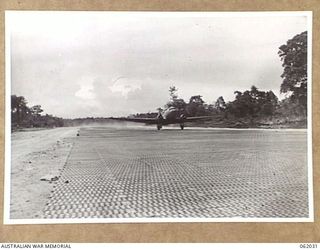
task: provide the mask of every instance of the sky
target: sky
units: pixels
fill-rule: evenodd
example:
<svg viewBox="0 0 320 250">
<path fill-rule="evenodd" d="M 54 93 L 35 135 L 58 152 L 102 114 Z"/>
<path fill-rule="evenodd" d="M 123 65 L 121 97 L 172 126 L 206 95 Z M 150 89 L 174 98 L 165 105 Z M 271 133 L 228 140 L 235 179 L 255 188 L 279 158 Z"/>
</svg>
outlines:
<svg viewBox="0 0 320 250">
<path fill-rule="evenodd" d="M 169 86 L 177 86 L 179 96 L 187 102 L 192 95 L 201 95 L 206 103 L 213 104 L 220 95 L 227 101 L 234 101 L 234 90 L 244 91 L 254 85 L 261 90 L 271 90 L 280 98 L 281 76 L 283 69 L 278 53 L 279 47 L 297 34 L 307 30 L 307 17 L 299 15 L 288 15 L 276 13 L 271 15 L 249 14 L 186 13 L 132 12 L 83 12 L 15 11 L 6 15 L 6 27 L 10 36 L 11 82 L 11 93 L 26 98 L 29 106 L 40 104 L 46 113 L 65 118 L 90 117 L 126 116 L 130 114 L 146 112 L 155 112 L 158 107 L 163 107 L 169 98 Z"/>
</svg>

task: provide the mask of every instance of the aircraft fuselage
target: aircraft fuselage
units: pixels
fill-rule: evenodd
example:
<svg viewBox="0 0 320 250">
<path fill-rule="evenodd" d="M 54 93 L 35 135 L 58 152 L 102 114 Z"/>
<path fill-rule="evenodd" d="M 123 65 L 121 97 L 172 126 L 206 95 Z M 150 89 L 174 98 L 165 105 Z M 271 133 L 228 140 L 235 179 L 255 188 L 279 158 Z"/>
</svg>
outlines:
<svg viewBox="0 0 320 250">
<path fill-rule="evenodd" d="M 179 124 L 181 129 L 184 129 L 184 123 L 187 122 L 193 122 L 199 120 L 207 119 L 211 117 L 207 116 L 187 117 L 186 117 L 183 111 L 180 110 L 176 108 L 171 107 L 161 112 L 160 111 L 156 118 L 145 118 L 135 117 L 129 118 L 131 117 L 123 118 L 125 117 L 115 118 L 111 117 L 111 119 L 125 121 L 143 123 L 148 124 L 152 124 L 156 125 L 156 126 L 159 131 L 161 129 L 163 125 L 175 124 Z"/>
<path fill-rule="evenodd" d="M 178 110 L 174 108 L 167 108 L 162 114 L 160 111 L 157 117 L 157 129 L 159 130 L 161 129 L 163 125 L 176 124 L 180 124 L 180 127 L 183 131 L 184 127 L 184 122 L 186 121 L 186 117 Z"/>
</svg>

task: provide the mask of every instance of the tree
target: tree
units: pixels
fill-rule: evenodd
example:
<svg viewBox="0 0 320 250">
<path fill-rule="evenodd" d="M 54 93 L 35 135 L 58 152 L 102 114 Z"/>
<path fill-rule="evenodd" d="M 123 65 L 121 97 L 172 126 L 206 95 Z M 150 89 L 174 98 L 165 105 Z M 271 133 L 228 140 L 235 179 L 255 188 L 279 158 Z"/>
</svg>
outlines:
<svg viewBox="0 0 320 250">
<path fill-rule="evenodd" d="M 27 103 L 26 99 L 22 96 L 11 95 L 11 115 L 12 125 L 15 126 L 21 126 L 24 120 L 28 117 L 30 113 L 30 109 L 27 107 Z"/>
<path fill-rule="evenodd" d="M 250 90 L 243 91 L 243 93 L 239 91 L 235 91 L 236 96 L 234 101 L 229 103 L 226 110 L 237 117 L 247 117 L 251 119 L 259 117 L 268 116 L 273 115 L 277 107 L 278 103 L 278 99 L 272 91 L 264 92 L 266 91 L 259 91 L 257 87 L 252 86 Z"/>
<path fill-rule="evenodd" d="M 290 93 L 290 98 L 292 102 L 297 103 L 302 106 L 306 115 L 307 103 L 307 78 L 308 80 L 307 71 L 307 31 L 295 36 L 291 39 L 287 41 L 285 45 L 280 46 L 278 53 L 281 59 L 284 70 L 282 75 L 283 81 L 280 89 L 282 93 Z"/>
<path fill-rule="evenodd" d="M 226 104 L 223 97 L 221 96 L 216 100 L 215 104 L 215 108 L 220 112 L 225 110 L 226 108 Z"/>
<path fill-rule="evenodd" d="M 278 106 L 278 101 L 279 103 L 277 96 L 271 91 L 267 91 L 269 92 L 264 92 L 263 98 L 261 102 L 261 104 L 260 113 L 265 116 L 272 116 L 275 112 Z"/>
<path fill-rule="evenodd" d="M 249 90 L 248 92 L 248 90 L 244 92 L 243 93 L 239 91 L 235 91 L 234 94 L 236 95 L 234 101 L 228 104 L 228 111 L 237 117 L 240 117 L 253 116 L 254 112 L 254 109 L 252 97 Z"/>
<path fill-rule="evenodd" d="M 40 105 L 36 105 L 30 108 L 27 105 L 26 99 L 22 96 L 11 95 L 11 124 L 13 129 L 17 127 L 48 127 L 63 126 L 64 124 L 63 119 L 46 114 L 45 116 L 40 115 L 43 111 Z"/>
<path fill-rule="evenodd" d="M 206 109 L 204 103 L 205 103 L 203 100 L 201 95 L 195 95 L 190 98 L 189 103 L 188 103 L 186 108 L 187 112 L 190 116 L 196 116 L 205 115 L 206 113 Z"/>
<path fill-rule="evenodd" d="M 41 109 L 41 105 L 34 105 L 36 106 L 32 106 L 30 109 L 31 113 L 36 116 L 40 116 L 43 111 L 43 109 Z"/>
<path fill-rule="evenodd" d="M 170 95 L 169 93 L 171 100 L 172 101 L 174 102 L 178 97 L 177 93 L 178 89 L 174 86 L 171 86 L 170 88 L 169 86 L 169 91 Z"/>
<path fill-rule="evenodd" d="M 181 113 L 181 114 L 185 112 L 186 107 L 186 103 L 185 102 L 182 98 L 178 98 L 177 91 L 179 90 L 174 86 L 173 86 L 169 88 L 169 92 L 170 98 L 169 102 L 166 104 L 166 108 L 172 108 L 170 107 L 177 109 L 179 114 Z"/>
<path fill-rule="evenodd" d="M 43 118 L 41 115 L 42 111 L 43 113 L 43 108 L 42 110 L 41 105 L 35 105 L 30 108 L 30 110 L 31 116 L 29 120 L 29 122 L 30 126 L 37 127 L 42 127 L 44 123 Z"/>
<path fill-rule="evenodd" d="M 198 105 L 200 106 L 204 104 L 204 102 L 201 95 L 194 95 L 196 96 L 192 96 L 189 101 L 189 103 L 193 103 Z"/>
</svg>

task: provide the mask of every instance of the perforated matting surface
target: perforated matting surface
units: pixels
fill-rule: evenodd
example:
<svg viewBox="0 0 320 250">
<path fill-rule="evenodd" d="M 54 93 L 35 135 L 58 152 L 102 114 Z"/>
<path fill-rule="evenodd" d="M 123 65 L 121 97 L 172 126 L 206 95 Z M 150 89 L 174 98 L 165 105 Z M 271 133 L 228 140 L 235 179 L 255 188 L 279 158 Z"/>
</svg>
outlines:
<svg viewBox="0 0 320 250">
<path fill-rule="evenodd" d="M 130 218 L 145 217 L 308 217 L 307 150 L 306 132 L 300 131 L 228 130 L 164 130 L 160 131 L 146 130 L 117 130 L 108 128 L 96 127 L 94 128 L 81 128 L 80 135 L 76 139 L 60 178 L 55 185 L 52 195 L 44 210 L 44 218 L 103 218 L 126 217 Z"/>
</svg>

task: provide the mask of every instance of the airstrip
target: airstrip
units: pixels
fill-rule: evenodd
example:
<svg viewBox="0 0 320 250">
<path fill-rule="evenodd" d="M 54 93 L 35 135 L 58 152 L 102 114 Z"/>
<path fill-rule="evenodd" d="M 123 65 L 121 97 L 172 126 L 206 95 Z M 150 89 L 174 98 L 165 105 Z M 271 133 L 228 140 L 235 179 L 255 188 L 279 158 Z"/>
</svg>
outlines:
<svg viewBox="0 0 320 250">
<path fill-rule="evenodd" d="M 56 164 L 57 179 L 53 179 L 47 186 L 48 195 L 44 197 L 45 204 L 39 206 L 40 210 L 29 214 L 12 212 L 14 218 L 40 218 L 52 219 L 69 218 L 235 218 L 299 218 L 308 217 L 308 198 L 307 135 L 306 130 L 276 130 L 198 129 L 188 128 L 182 131 L 176 127 L 157 131 L 153 128 L 134 127 L 112 128 L 99 126 L 79 128 L 79 137 L 70 132 L 56 144 L 51 159 L 60 150 L 64 156 Z M 17 199 L 19 190 L 13 186 L 12 193 L 16 198 L 11 200 L 12 206 Z M 51 155 L 48 150 L 41 154 L 43 164 L 46 155 Z M 40 161 L 35 159 L 34 164 Z"/>
</svg>

